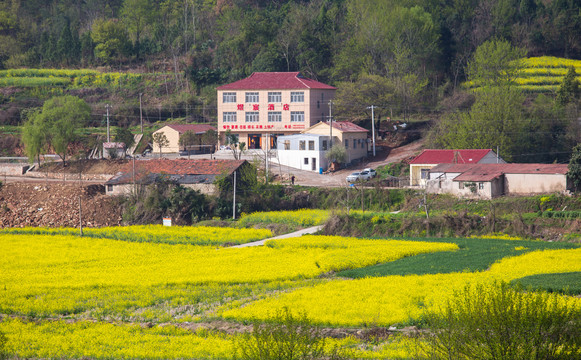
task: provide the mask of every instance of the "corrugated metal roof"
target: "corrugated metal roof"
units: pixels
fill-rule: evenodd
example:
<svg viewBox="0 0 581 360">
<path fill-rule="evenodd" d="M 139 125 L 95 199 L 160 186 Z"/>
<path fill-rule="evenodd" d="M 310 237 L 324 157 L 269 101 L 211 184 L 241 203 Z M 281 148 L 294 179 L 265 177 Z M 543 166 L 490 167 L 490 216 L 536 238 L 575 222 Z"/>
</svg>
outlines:
<svg viewBox="0 0 581 360">
<path fill-rule="evenodd" d="M 310 79 L 304 77 L 298 72 L 255 72 L 247 78 L 228 84 L 218 87 L 217 90 L 282 90 L 305 89 L 322 89 L 335 90 L 336 88 L 332 86 Z"/>
<path fill-rule="evenodd" d="M 410 162 L 410 164 L 431 164 L 454 163 L 462 164 L 477 163 L 489 153 L 493 151 L 490 149 L 458 149 L 454 150 L 448 149 L 426 149 L 419 155 Z"/>
</svg>

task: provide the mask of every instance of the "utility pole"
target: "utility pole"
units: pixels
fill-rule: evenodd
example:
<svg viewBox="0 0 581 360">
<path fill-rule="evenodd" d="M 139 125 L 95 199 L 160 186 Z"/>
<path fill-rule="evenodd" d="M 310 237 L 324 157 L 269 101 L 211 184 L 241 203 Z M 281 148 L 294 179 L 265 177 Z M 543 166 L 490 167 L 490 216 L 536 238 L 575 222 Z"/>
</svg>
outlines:
<svg viewBox="0 0 581 360">
<path fill-rule="evenodd" d="M 133 169 L 132 174 L 133 187 L 134 195 L 138 194 L 137 193 L 136 189 L 135 174 L 135 155 L 133 155 L 132 158 L 132 165 Z"/>
<path fill-rule="evenodd" d="M 110 142 L 110 129 L 109 114 L 109 110 L 111 106 L 108 104 L 106 104 L 106 108 L 107 126 L 107 142 Z"/>
<path fill-rule="evenodd" d="M 143 134 L 143 124 L 142 107 L 142 93 L 139 94 L 140 110 L 140 118 L 141 130 L 141 134 Z"/>
<path fill-rule="evenodd" d="M 269 135 L 270 134 L 266 133 L 266 142 L 265 146 L 266 150 L 265 161 L 265 183 L 268 183 L 269 165 L 269 158 L 268 160 L 269 154 L 269 147 L 270 143 L 269 139 Z"/>
<path fill-rule="evenodd" d="M 372 135 L 372 140 L 373 154 L 374 158 L 376 156 L 375 139 L 375 135 L 374 114 L 374 110 L 375 106 L 373 105 L 370 106 L 366 108 L 370 108 L 372 113 L 371 117 Z"/>
<path fill-rule="evenodd" d="M 236 170 L 234 171 L 233 192 L 233 218 L 235 221 L 236 217 Z"/>
<path fill-rule="evenodd" d="M 81 199 L 81 197 L 79 194 L 79 215 L 80 233 L 81 238 L 83 235 L 82 216 Z"/>
<path fill-rule="evenodd" d="M 333 145 L 332 128 L 332 120 L 333 122 L 332 113 L 332 100 L 329 100 L 329 117 L 330 135 L 330 144 L 329 149 L 331 149 Z"/>
</svg>

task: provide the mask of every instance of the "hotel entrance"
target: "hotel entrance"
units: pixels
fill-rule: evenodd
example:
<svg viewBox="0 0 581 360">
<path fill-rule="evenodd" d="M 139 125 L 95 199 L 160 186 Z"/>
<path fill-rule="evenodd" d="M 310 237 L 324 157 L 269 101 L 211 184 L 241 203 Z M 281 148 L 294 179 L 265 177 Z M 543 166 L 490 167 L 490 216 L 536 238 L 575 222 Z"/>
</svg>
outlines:
<svg viewBox="0 0 581 360">
<path fill-rule="evenodd" d="M 248 149 L 261 149 L 262 147 L 262 138 L 261 134 L 248 134 Z"/>
</svg>

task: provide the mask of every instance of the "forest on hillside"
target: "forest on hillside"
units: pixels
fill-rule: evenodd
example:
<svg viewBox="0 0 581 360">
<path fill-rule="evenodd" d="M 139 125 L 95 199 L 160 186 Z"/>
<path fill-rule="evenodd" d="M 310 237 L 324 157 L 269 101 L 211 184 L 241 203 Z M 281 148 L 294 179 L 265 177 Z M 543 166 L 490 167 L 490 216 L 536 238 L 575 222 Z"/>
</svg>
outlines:
<svg viewBox="0 0 581 360">
<path fill-rule="evenodd" d="M 553 56 L 572 59 L 581 58 L 581 1 L 574 0 L 303 0 L 5 0 L 0 3 L 0 70 L 22 68 L 103 69 L 108 71 L 148 73 L 165 72 L 185 81 L 187 86 L 174 86 L 173 91 L 192 93 L 193 98 L 184 101 L 203 103 L 204 110 L 215 105 L 215 86 L 243 78 L 256 71 L 299 71 L 306 76 L 339 87 L 337 117 L 341 120 L 369 119 L 368 105 L 376 105 L 376 117 L 406 120 L 410 118 L 428 119 L 471 108 L 478 98 L 460 85 L 471 79 L 469 69 L 479 48 L 486 44 L 510 44 L 509 50 L 523 56 Z M 518 118 L 536 116 L 543 121 L 549 118 L 567 139 L 559 139 L 559 149 L 542 150 L 551 154 L 537 160 L 555 160 L 553 153 L 569 148 L 577 141 L 569 119 L 577 115 L 552 106 L 547 99 L 528 94 L 500 95 L 524 106 Z M 536 122 L 518 133 L 533 130 L 543 134 L 555 133 L 552 129 L 542 128 Z M 458 145 L 443 140 L 436 130 L 433 145 L 447 147 Z M 525 149 L 510 149 L 518 155 L 526 154 Z M 492 50 L 486 56 L 505 56 Z M 165 92 L 170 94 L 166 81 Z M 550 138 L 543 140 L 554 145 Z M 159 104 L 159 118 L 163 108 Z"/>
</svg>

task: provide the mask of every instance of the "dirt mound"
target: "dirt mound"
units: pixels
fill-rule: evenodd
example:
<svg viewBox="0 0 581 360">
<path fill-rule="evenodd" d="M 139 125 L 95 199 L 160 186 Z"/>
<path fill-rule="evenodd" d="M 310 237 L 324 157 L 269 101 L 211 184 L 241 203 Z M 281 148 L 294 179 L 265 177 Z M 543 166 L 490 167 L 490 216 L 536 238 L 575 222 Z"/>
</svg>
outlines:
<svg viewBox="0 0 581 360">
<path fill-rule="evenodd" d="M 79 196 L 81 201 L 82 217 L 83 226 L 90 227 L 112 226 L 121 224 L 121 210 L 117 199 L 105 195 L 105 189 L 103 185 L 93 185 L 83 186 L 68 184 L 53 183 L 44 185 L 20 183 L 10 183 L 4 185 L 0 191 L 0 228 L 11 227 L 38 226 L 45 227 L 79 227 Z"/>
</svg>

